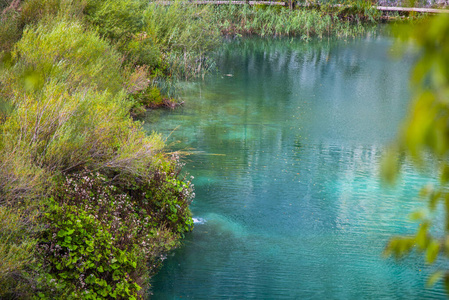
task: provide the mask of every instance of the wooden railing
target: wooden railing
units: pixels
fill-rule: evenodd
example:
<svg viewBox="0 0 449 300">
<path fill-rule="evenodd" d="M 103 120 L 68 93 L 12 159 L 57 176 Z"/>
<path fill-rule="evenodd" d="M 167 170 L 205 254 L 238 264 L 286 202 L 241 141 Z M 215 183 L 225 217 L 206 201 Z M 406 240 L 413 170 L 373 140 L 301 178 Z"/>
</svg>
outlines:
<svg viewBox="0 0 449 300">
<path fill-rule="evenodd" d="M 449 10 L 447 9 L 424 8 L 402 7 L 397 7 L 379 6 L 374 7 L 378 10 L 385 11 L 392 11 L 407 12 L 411 12 L 430 13 L 449 13 Z"/>
</svg>

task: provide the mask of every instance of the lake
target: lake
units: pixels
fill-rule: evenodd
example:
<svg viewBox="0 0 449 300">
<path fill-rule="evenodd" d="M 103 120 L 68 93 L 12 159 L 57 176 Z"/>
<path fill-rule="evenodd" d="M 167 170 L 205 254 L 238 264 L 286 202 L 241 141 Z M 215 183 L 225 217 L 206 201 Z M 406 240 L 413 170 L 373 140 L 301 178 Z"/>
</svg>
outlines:
<svg viewBox="0 0 449 300">
<path fill-rule="evenodd" d="M 407 109 L 410 96 L 408 78 L 414 60 L 412 53 L 396 60 L 392 56 L 400 46 L 394 46 L 392 38 L 384 35 L 374 35 L 362 38 L 346 40 L 334 39 L 313 40 L 307 43 L 298 39 L 271 39 L 249 38 L 226 42 L 217 57 L 218 74 L 208 76 L 205 80 L 183 84 L 185 105 L 175 110 L 158 110 L 149 112 L 145 119 L 145 129 L 158 131 L 166 137 L 170 149 L 190 153 L 182 159 L 185 164 L 184 170 L 194 177 L 196 197 L 191 207 L 195 221 L 195 229 L 186 236 L 183 246 L 168 255 L 159 274 L 151 280 L 153 299 L 421 299 L 446 298 L 441 284 L 425 289 L 425 282 L 436 266 L 426 266 L 421 256 L 413 255 L 399 262 L 381 255 L 390 236 L 412 233 L 418 225 L 407 218 L 410 213 L 424 204 L 417 196 L 421 185 L 434 181 L 431 175 L 418 174 L 406 163 L 402 169 L 402 176 L 395 187 L 384 186 L 379 175 L 379 163 L 386 146 L 394 140 Z"/>
</svg>

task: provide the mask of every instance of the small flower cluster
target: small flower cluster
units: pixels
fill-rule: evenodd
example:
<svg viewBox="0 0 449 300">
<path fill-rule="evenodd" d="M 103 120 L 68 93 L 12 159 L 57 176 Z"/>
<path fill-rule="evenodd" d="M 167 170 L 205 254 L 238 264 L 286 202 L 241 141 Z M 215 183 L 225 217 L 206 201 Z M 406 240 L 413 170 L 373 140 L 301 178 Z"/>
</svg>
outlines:
<svg viewBox="0 0 449 300">
<path fill-rule="evenodd" d="M 55 193 L 46 216 L 47 223 L 52 225 L 44 231 L 44 237 L 39 250 L 45 261 L 45 267 L 58 284 L 71 285 L 76 295 L 88 293 L 99 295 L 121 295 L 123 286 L 135 297 L 143 295 L 137 282 L 147 282 L 144 277 L 155 273 L 165 258 L 168 251 L 179 244 L 179 237 L 192 228 L 193 224 L 188 206 L 194 197 L 193 186 L 190 181 L 179 180 L 180 167 L 176 162 L 176 155 L 172 162 L 158 167 L 148 176 L 130 179 L 124 178 L 115 181 L 99 173 L 89 173 L 67 176 L 60 184 L 60 190 Z"/>
</svg>

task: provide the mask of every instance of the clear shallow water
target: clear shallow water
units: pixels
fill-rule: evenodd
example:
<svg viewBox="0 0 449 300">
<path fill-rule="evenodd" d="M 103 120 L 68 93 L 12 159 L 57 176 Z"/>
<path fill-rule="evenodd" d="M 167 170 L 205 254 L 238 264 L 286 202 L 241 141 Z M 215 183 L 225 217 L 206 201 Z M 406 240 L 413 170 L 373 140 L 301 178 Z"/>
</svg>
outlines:
<svg viewBox="0 0 449 300">
<path fill-rule="evenodd" d="M 412 299 L 445 298 L 441 285 L 428 289 L 424 288 L 427 277 L 434 267 L 427 267 L 419 257 L 410 257 L 398 263 L 380 256 L 390 235 L 411 233 L 417 226 L 406 218 L 409 213 L 422 205 L 416 197 L 420 186 L 432 180 L 413 171 L 404 165 L 403 176 L 395 188 L 382 187 L 379 177 L 379 160 L 385 145 L 392 140 L 407 109 L 408 89 L 408 73 L 413 61 L 409 56 L 396 61 L 390 58 L 392 41 L 384 36 L 350 41 L 334 40 L 306 43 L 296 40 L 270 40 L 251 39 L 227 44 L 221 53 L 218 65 L 221 75 L 209 77 L 205 82 L 186 84 L 186 106 L 174 111 L 157 111 L 149 113 L 145 121 L 148 130 L 155 130 L 167 136 L 172 149 L 192 152 L 185 160 L 187 171 L 195 177 L 196 197 L 192 209 L 196 222 L 194 231 L 187 235 L 184 246 L 170 254 L 162 270 L 152 281 L 153 299 Z"/>
</svg>

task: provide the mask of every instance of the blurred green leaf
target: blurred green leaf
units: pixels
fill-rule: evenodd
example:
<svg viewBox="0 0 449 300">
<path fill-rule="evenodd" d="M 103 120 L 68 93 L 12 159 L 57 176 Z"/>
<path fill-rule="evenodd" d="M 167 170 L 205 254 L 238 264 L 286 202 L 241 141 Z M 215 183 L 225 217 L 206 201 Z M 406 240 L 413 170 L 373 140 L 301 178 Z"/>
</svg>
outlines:
<svg viewBox="0 0 449 300">
<path fill-rule="evenodd" d="M 417 211 L 416 211 L 411 214 L 410 215 L 410 219 L 413 221 L 421 220 L 425 219 L 426 215 L 425 211 L 422 209 Z"/>
<path fill-rule="evenodd" d="M 432 240 L 429 245 L 426 252 L 426 259 L 427 263 L 431 264 L 435 261 L 438 256 L 440 245 L 438 241 L 434 240 Z"/>
<path fill-rule="evenodd" d="M 381 162 L 381 177 L 389 184 L 393 184 L 395 181 L 397 177 L 399 168 L 398 155 L 397 151 L 393 149 L 389 149 L 382 157 Z"/>
<path fill-rule="evenodd" d="M 416 245 L 417 245 L 419 250 L 425 250 L 427 246 L 429 241 L 428 236 L 428 231 L 429 225 L 427 222 L 423 222 L 421 226 L 419 228 L 416 235 Z"/>
<path fill-rule="evenodd" d="M 426 284 L 428 286 L 426 287 L 431 287 L 438 281 L 443 277 L 444 273 L 443 271 L 439 271 L 435 272 L 430 276 L 429 277 Z"/>
</svg>

